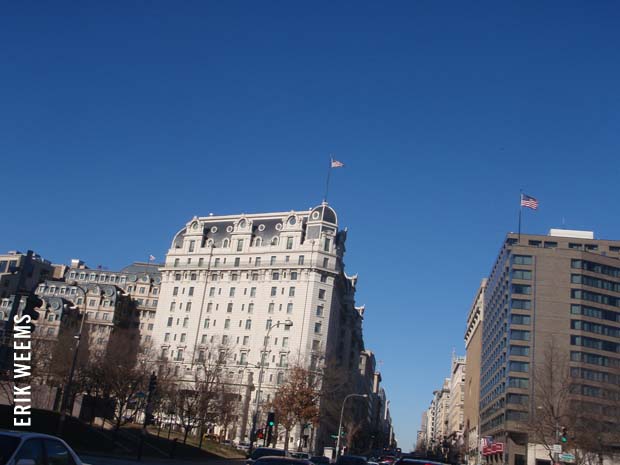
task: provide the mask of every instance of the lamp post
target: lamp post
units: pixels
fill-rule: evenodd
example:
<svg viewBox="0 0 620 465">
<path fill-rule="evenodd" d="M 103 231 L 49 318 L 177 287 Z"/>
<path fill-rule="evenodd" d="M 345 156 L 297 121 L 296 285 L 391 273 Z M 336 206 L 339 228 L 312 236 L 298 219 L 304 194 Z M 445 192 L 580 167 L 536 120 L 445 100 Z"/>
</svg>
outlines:
<svg viewBox="0 0 620 465">
<path fill-rule="evenodd" d="M 267 349 L 267 344 L 270 332 L 274 327 L 283 326 L 290 328 L 294 324 L 289 318 L 283 322 L 279 322 L 269 327 L 266 334 L 264 341 L 263 349 L 260 356 L 260 364 L 258 386 L 257 394 L 256 395 L 255 410 L 252 421 L 252 426 L 250 440 L 250 454 L 253 450 L 257 423 L 261 389 L 264 370 L 264 360 Z"/>
<path fill-rule="evenodd" d="M 77 361 L 78 352 L 84 324 L 87 317 L 86 307 L 87 295 L 87 291 L 76 283 L 74 282 L 69 284 L 82 291 L 84 300 L 83 301 L 83 311 L 78 333 L 75 337 L 76 341 L 71 365 L 69 374 L 66 385 L 65 384 L 61 401 L 59 422 L 57 435 L 61 436 L 62 434 L 66 417 L 66 409 L 69 395 Z"/>
<path fill-rule="evenodd" d="M 368 398 L 368 394 L 350 394 L 344 397 L 341 409 L 339 424 L 337 435 L 336 456 L 336 461 L 340 453 L 340 449 L 341 435 L 342 425 L 344 410 L 346 402 L 349 398 L 355 397 Z"/>
</svg>

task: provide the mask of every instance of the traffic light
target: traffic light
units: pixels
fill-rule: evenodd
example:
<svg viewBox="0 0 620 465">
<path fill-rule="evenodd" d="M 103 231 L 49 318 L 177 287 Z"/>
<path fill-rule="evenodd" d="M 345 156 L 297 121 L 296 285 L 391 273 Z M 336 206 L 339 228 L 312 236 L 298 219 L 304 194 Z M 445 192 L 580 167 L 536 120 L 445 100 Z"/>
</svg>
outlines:
<svg viewBox="0 0 620 465">
<path fill-rule="evenodd" d="M 149 393 L 153 393 L 156 389 L 157 387 L 157 377 L 154 372 L 150 375 L 148 389 Z"/>
<path fill-rule="evenodd" d="M 264 438 L 264 434 L 262 429 L 259 429 L 257 432 L 257 437 L 258 439 L 262 439 Z"/>
<path fill-rule="evenodd" d="M 273 412 L 268 412 L 267 423 L 268 427 L 273 427 L 275 424 L 275 413 Z"/>
<path fill-rule="evenodd" d="M 568 442 L 567 429 L 566 427 L 562 427 L 561 430 L 560 440 L 562 443 L 566 443 Z"/>
</svg>

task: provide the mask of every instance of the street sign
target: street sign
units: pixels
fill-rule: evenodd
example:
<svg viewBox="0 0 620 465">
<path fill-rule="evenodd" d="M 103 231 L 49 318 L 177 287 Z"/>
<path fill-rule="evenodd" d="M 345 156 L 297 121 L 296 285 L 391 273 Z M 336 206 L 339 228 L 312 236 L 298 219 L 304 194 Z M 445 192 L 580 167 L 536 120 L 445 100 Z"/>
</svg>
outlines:
<svg viewBox="0 0 620 465">
<path fill-rule="evenodd" d="M 561 454 L 562 452 L 562 445 L 560 444 L 553 444 L 552 447 L 552 452 L 555 453 Z"/>
<path fill-rule="evenodd" d="M 574 454 L 566 453 L 561 453 L 559 457 L 559 460 L 562 462 L 569 463 L 573 463 L 575 462 L 575 458 Z"/>
</svg>

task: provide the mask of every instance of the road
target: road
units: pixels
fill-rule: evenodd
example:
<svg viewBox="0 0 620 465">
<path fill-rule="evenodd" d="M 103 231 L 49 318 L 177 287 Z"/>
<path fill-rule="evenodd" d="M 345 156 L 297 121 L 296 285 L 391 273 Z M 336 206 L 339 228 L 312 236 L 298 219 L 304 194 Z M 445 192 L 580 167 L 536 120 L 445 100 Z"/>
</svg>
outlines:
<svg viewBox="0 0 620 465">
<path fill-rule="evenodd" d="M 195 465 L 199 464 L 210 465 L 244 465 L 244 459 L 214 459 L 193 461 L 172 459 L 159 459 L 145 458 L 139 462 L 134 459 L 126 458 L 124 459 L 90 455 L 80 455 L 80 457 L 85 464 L 94 465 L 136 465 L 140 464 L 145 465 Z"/>
</svg>

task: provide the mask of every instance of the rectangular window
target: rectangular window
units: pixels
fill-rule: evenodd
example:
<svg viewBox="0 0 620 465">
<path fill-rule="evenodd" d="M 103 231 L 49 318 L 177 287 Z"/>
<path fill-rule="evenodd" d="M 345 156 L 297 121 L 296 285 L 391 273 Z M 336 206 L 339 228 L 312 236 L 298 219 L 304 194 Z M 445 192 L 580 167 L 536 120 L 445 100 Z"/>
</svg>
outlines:
<svg viewBox="0 0 620 465">
<path fill-rule="evenodd" d="M 525 378 L 509 377 L 509 379 L 508 383 L 509 387 L 527 389 L 529 388 L 529 379 Z"/>
<path fill-rule="evenodd" d="M 237 252 L 242 252 L 243 250 L 243 243 L 244 243 L 243 239 L 239 239 L 237 242 Z M 238 263 L 236 258 L 235 262 L 235 266 L 238 266 Z"/>
<path fill-rule="evenodd" d="M 244 336 L 243 339 L 243 345 L 245 346 L 249 345 L 249 336 Z"/>
<path fill-rule="evenodd" d="M 293 247 L 293 237 L 287 237 L 286 249 L 289 250 L 291 250 Z"/>
<path fill-rule="evenodd" d="M 173 292 L 172 294 L 173 296 L 177 296 L 178 294 L 179 288 L 180 287 L 176 286 L 173 288 Z"/>
<path fill-rule="evenodd" d="M 170 304 L 170 311 L 174 311 L 176 306 L 176 302 L 172 301 Z"/>
<path fill-rule="evenodd" d="M 169 342 L 170 340 L 170 333 L 165 333 L 164 342 Z"/>
<path fill-rule="evenodd" d="M 291 314 L 293 311 L 293 305 L 292 303 L 288 303 L 287 306 L 287 314 Z"/>
<path fill-rule="evenodd" d="M 513 340 L 518 340 L 529 341 L 530 339 L 530 331 L 518 330 L 514 330 L 513 328 L 510 333 L 510 338 Z"/>
<path fill-rule="evenodd" d="M 324 251 L 329 253 L 331 245 L 331 240 L 329 238 L 325 238 L 324 245 Z"/>
<path fill-rule="evenodd" d="M 318 305 L 316 309 L 316 316 L 323 316 L 324 310 L 324 306 L 322 305 Z"/>
<path fill-rule="evenodd" d="M 533 261 L 532 260 L 532 256 L 520 255 L 514 255 L 513 258 L 512 263 L 518 265 L 532 265 Z"/>
<path fill-rule="evenodd" d="M 211 287 L 209 290 L 209 296 L 211 297 L 215 296 L 215 287 Z"/>
<path fill-rule="evenodd" d="M 188 251 L 190 252 L 194 252 L 195 248 L 195 240 L 190 240 L 189 243 L 189 247 Z"/>
<path fill-rule="evenodd" d="M 274 303 L 270 303 L 268 307 L 268 313 L 274 313 L 275 304 Z"/>
<path fill-rule="evenodd" d="M 274 265 L 276 261 L 276 257 L 275 256 L 271 256 L 270 259 L 270 265 L 274 266 L 272 265 Z"/>
<path fill-rule="evenodd" d="M 511 304 L 511 308 L 516 309 L 526 310 L 530 310 L 531 308 L 531 301 L 527 300 L 517 299 L 512 299 Z"/>
<path fill-rule="evenodd" d="M 298 276 L 298 273 L 296 272 L 291 272 L 290 277 L 291 280 L 297 280 Z"/>
<path fill-rule="evenodd" d="M 272 320 L 270 319 L 269 318 L 266 322 L 266 329 L 270 329 L 272 325 Z"/>
<path fill-rule="evenodd" d="M 247 319 L 245 322 L 245 329 L 247 330 L 251 330 L 252 322 L 252 320 L 251 319 Z"/>
<path fill-rule="evenodd" d="M 227 319 L 225 320 L 224 329 L 229 329 L 230 327 L 230 322 L 231 320 L 229 319 Z"/>
<path fill-rule="evenodd" d="M 295 295 L 295 287 L 290 287 L 289 290 L 289 297 L 294 297 Z"/>
<path fill-rule="evenodd" d="M 204 263 L 204 258 L 199 258 L 198 265 L 200 267 L 202 267 Z"/>
<path fill-rule="evenodd" d="M 189 287 L 188 292 L 188 296 L 193 296 L 194 294 L 194 287 Z"/>
<path fill-rule="evenodd" d="M 510 361 L 509 364 L 509 371 L 522 372 L 528 372 L 529 370 L 529 364 L 528 362 L 524 362 Z"/>
<path fill-rule="evenodd" d="M 304 265 L 304 255 L 300 255 L 298 259 L 298 265 Z"/>
<path fill-rule="evenodd" d="M 514 293 L 527 295 L 531 295 L 531 287 L 530 285 L 512 284 L 512 288 L 511 292 Z"/>
<path fill-rule="evenodd" d="M 529 356 L 529 347 L 527 346 L 511 345 L 510 348 L 510 355 L 521 356 Z"/>
<path fill-rule="evenodd" d="M 273 297 L 277 295 L 277 287 L 271 287 L 271 296 Z"/>
<path fill-rule="evenodd" d="M 530 316 L 528 315 L 524 315 L 512 314 L 511 317 L 511 322 L 512 324 L 525 325 L 529 325 L 531 321 Z"/>
<path fill-rule="evenodd" d="M 258 267 L 261 265 L 261 257 L 256 257 L 255 262 L 255 266 Z"/>
<path fill-rule="evenodd" d="M 513 279 L 530 280 L 532 279 L 532 272 L 528 270 L 514 270 L 513 269 L 512 274 Z"/>
<path fill-rule="evenodd" d="M 279 280 L 279 273 L 277 272 L 273 272 L 272 275 L 272 280 Z"/>
<path fill-rule="evenodd" d="M 229 297 L 234 297 L 235 295 L 236 289 L 235 287 L 231 287 L 229 291 Z"/>
<path fill-rule="evenodd" d="M 191 306 L 192 304 L 191 302 L 187 302 L 186 305 L 185 311 L 188 312 L 191 310 Z"/>
<path fill-rule="evenodd" d="M 250 303 L 248 306 L 248 314 L 252 314 L 254 309 L 254 303 Z"/>
<path fill-rule="evenodd" d="M 256 287 L 252 287 L 250 290 L 250 297 L 256 297 Z"/>
<path fill-rule="evenodd" d="M 180 337 L 180 342 L 182 343 L 186 342 L 186 333 L 182 333 Z"/>
<path fill-rule="evenodd" d="M 322 329 L 322 324 L 320 322 L 316 322 L 314 326 L 314 333 L 316 334 L 320 334 Z"/>
<path fill-rule="evenodd" d="M 208 318 L 204 320 L 204 328 L 206 329 L 210 327 L 210 319 Z"/>
<path fill-rule="evenodd" d="M 233 303 L 228 303 L 227 306 L 227 313 L 231 313 L 233 310 Z"/>
<path fill-rule="evenodd" d="M 323 268 L 328 268 L 329 266 L 329 258 L 325 257 L 327 258 L 323 258 Z"/>
<path fill-rule="evenodd" d="M 184 317 L 183 323 L 183 327 L 186 328 L 188 327 L 189 320 L 190 319 L 186 317 L 185 319 Z"/>
<path fill-rule="evenodd" d="M 312 343 L 312 350 L 314 351 L 318 351 L 320 348 L 320 341 L 318 340 L 313 340 Z"/>
<path fill-rule="evenodd" d="M 167 321 L 167 326 L 170 327 L 172 326 L 173 322 L 173 318 L 171 317 L 169 317 Z"/>
<path fill-rule="evenodd" d="M 318 298 L 322 300 L 325 300 L 326 290 L 324 289 L 319 289 Z"/>
</svg>

